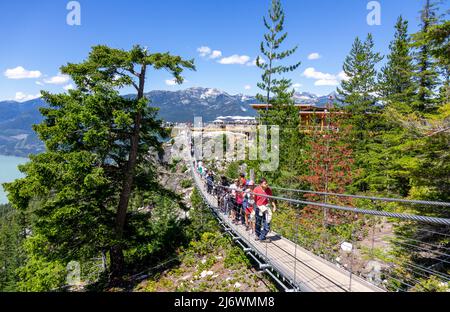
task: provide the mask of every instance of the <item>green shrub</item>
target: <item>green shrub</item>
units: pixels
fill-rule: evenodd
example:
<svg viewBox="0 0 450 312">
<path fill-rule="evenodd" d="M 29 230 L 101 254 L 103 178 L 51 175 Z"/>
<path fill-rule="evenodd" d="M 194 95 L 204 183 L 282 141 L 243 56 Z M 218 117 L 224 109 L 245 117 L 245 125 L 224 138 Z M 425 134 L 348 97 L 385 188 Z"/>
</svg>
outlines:
<svg viewBox="0 0 450 312">
<path fill-rule="evenodd" d="M 202 271 L 210 269 L 216 262 L 216 258 L 213 256 L 207 258 L 205 263 L 200 262 L 198 269 L 198 273 L 199 275 Z"/>
<path fill-rule="evenodd" d="M 181 183 L 181 187 L 185 188 L 189 188 L 193 186 L 193 184 L 192 180 L 188 179 L 184 180 Z"/>
<path fill-rule="evenodd" d="M 191 241 L 190 246 L 195 253 L 201 256 L 207 255 L 217 246 L 215 243 L 219 234 L 206 232 L 202 234 L 200 240 L 196 241 Z"/>
<path fill-rule="evenodd" d="M 238 162 L 233 162 L 229 164 L 225 172 L 225 175 L 229 178 L 235 179 L 238 178 L 240 173 L 239 170 L 240 163 Z"/>
<path fill-rule="evenodd" d="M 435 276 L 432 276 L 427 279 L 421 279 L 419 283 L 414 286 L 411 290 L 415 292 L 449 292 L 450 290 L 450 283 L 448 282 L 444 282 L 440 280 Z"/>
<path fill-rule="evenodd" d="M 250 261 L 249 260 L 245 254 L 240 248 L 235 246 L 236 247 L 232 247 L 226 252 L 226 256 L 224 260 L 224 267 L 230 269 L 236 269 L 250 267 L 251 265 Z"/>
<path fill-rule="evenodd" d="M 17 285 L 17 290 L 27 292 L 40 292 L 58 289 L 64 285 L 67 272 L 65 266 L 61 263 L 56 261 L 50 262 L 38 256 L 32 255 L 25 266 L 17 270 L 18 275 L 20 280 Z"/>
</svg>

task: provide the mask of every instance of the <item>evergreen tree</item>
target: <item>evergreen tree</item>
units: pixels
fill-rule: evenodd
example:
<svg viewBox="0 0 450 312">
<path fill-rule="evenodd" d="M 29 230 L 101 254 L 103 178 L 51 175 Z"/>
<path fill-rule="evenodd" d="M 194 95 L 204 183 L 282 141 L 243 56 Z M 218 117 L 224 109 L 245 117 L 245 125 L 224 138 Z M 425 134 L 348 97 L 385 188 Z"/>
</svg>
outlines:
<svg viewBox="0 0 450 312">
<path fill-rule="evenodd" d="M 26 234 L 26 219 L 23 213 L 21 213 L 13 209 L 8 203 L 4 205 L 0 205 L 0 292 L 11 291 L 17 291 L 19 279 L 16 272 L 25 262 L 25 253 L 23 249 L 23 244 Z"/>
<path fill-rule="evenodd" d="M 426 101 L 420 99 L 408 91 L 414 88 L 418 89 L 419 80 L 414 78 L 420 78 L 426 81 L 428 72 L 419 77 L 415 76 L 421 71 L 419 66 L 411 79 L 410 69 L 416 65 L 411 65 L 405 44 L 405 40 L 399 40 L 406 37 L 406 26 L 402 31 L 398 21 L 397 26 L 396 38 L 391 45 L 391 53 L 388 57 L 388 63 L 384 69 L 380 84 L 388 105 L 384 111 L 382 118 L 386 123 L 386 128 L 381 141 L 377 146 L 373 145 L 373 151 L 370 155 L 370 159 L 374 163 L 372 175 L 379 178 L 370 181 L 374 189 L 403 196 L 407 196 L 417 192 L 413 190 L 418 183 L 415 176 L 419 176 L 418 172 L 423 172 L 422 176 L 427 176 L 424 172 L 428 172 L 434 167 L 429 164 L 430 168 L 417 166 L 419 159 L 424 159 L 426 154 L 437 152 L 436 145 L 422 149 L 420 142 L 405 122 L 399 123 L 399 121 L 407 119 L 421 121 L 421 126 L 432 123 L 436 124 L 436 129 L 429 132 L 439 133 L 447 127 L 441 122 L 436 122 L 441 118 L 433 113 L 433 116 L 424 113 Z M 419 53 L 423 58 L 423 64 L 433 62 L 433 56 L 440 68 L 445 68 L 449 63 L 445 61 L 446 57 L 445 50 L 448 46 L 448 35 L 446 38 L 445 23 L 439 25 L 429 26 L 427 32 L 415 35 L 416 42 L 420 37 L 423 48 L 422 52 L 429 49 L 429 55 Z M 445 84 L 444 84 L 440 101 L 437 96 L 437 88 L 429 91 L 433 94 L 428 98 L 437 103 L 445 103 Z M 427 2 L 423 15 L 436 16 L 434 4 Z M 426 121 L 423 116 L 428 116 L 433 122 Z M 403 82 L 404 88 L 399 88 L 401 85 L 396 82 Z M 429 185 L 435 185 L 430 179 Z M 433 176 L 438 176 L 437 169 Z M 388 79 L 389 75 L 396 79 Z M 437 18 L 431 18 L 432 22 Z"/>
<path fill-rule="evenodd" d="M 389 47 L 390 53 L 387 57 L 387 64 L 383 67 L 379 76 L 379 87 L 382 98 L 387 104 L 395 107 L 395 108 L 404 112 L 410 112 L 412 109 L 412 103 L 415 96 L 416 87 L 413 80 L 414 72 L 413 58 L 410 47 L 410 38 L 408 34 L 408 22 L 400 16 L 397 21 L 395 28 L 396 30 L 394 38 Z"/>
<path fill-rule="evenodd" d="M 369 33 L 364 43 L 357 37 L 354 42 L 350 53 L 346 58 L 343 67 L 344 72 L 349 79 L 341 82 L 341 87 L 337 89 L 340 99 L 345 105 L 344 109 L 349 116 L 345 122 L 345 126 L 351 126 L 351 132 L 349 137 L 352 141 L 351 146 L 355 153 L 355 161 L 356 167 L 364 170 L 359 177 L 354 183 L 358 190 L 365 191 L 369 189 L 370 164 L 371 158 L 366 156 L 369 152 L 372 144 L 380 141 L 379 136 L 385 125 L 379 117 L 380 111 L 380 107 L 377 103 L 378 98 L 376 81 L 377 73 L 375 67 L 382 58 L 379 53 L 374 52 L 374 44 L 372 35 Z"/>
<path fill-rule="evenodd" d="M 279 153 L 279 167 L 276 171 L 267 173 L 266 176 L 271 182 L 280 185 L 291 185 L 293 188 L 299 186 L 298 181 L 298 176 L 303 173 L 305 169 L 302 165 L 304 155 L 298 152 L 305 144 L 305 138 L 304 134 L 300 132 L 300 121 L 299 110 L 293 101 L 294 90 L 288 91 L 290 83 L 284 80 L 280 85 L 274 88 L 273 108 L 263 115 L 267 125 L 280 125 L 278 153 Z"/>
<path fill-rule="evenodd" d="M 150 54 L 146 49 L 136 46 L 130 52 L 102 46 L 94 46 L 87 61 L 77 64 L 69 64 L 62 67 L 62 72 L 71 76 L 78 88 L 66 94 L 53 94 L 42 92 L 49 107 L 40 109 L 45 119 L 33 128 L 46 145 L 46 152 L 31 157 L 31 161 L 20 168 L 27 177 L 6 185 L 10 201 L 14 207 L 26 212 L 31 203 L 38 202 L 33 211 L 36 219 L 33 225 L 33 237 L 44 244 L 34 250 L 43 256 L 60 261 L 88 258 L 109 250 L 111 274 L 114 279 L 121 277 L 124 267 L 124 250 L 128 244 L 125 233 L 129 203 L 133 191 L 156 188 L 155 175 L 146 158 L 150 148 L 160 149 L 158 138 L 166 135 L 160 121 L 156 119 L 156 109 L 149 106 L 144 94 L 145 83 L 149 68 L 169 70 L 179 84 L 184 80 L 180 75 L 184 68 L 194 69 L 193 61 L 185 61 L 181 57 L 163 53 Z M 125 98 L 119 95 L 118 89 L 127 85 L 137 89 L 137 98 Z"/>
<path fill-rule="evenodd" d="M 413 104 L 415 96 L 416 86 L 413 79 L 414 73 L 414 67 L 408 32 L 408 22 L 400 16 L 395 26 L 395 30 L 394 40 L 389 44 L 390 52 L 387 58 L 387 64 L 382 68 L 378 81 L 380 93 L 384 102 L 384 108 L 379 116 L 380 124 L 384 123 L 378 138 L 369 143 L 368 157 L 366 174 L 367 176 L 366 180 L 370 187 L 368 188 L 379 193 L 394 194 L 403 196 L 407 195 L 410 187 L 408 178 L 404 169 L 402 169 L 402 163 L 410 156 L 409 153 L 401 148 L 408 138 L 407 134 L 397 122 L 391 118 L 392 111 L 395 110 L 396 114 L 407 114 L 412 112 L 414 108 Z"/>
<path fill-rule="evenodd" d="M 265 111 L 259 111 L 260 122 L 265 125 L 271 126 L 276 125 L 280 126 L 280 143 L 278 148 L 280 163 L 277 171 L 263 174 L 274 184 L 276 180 L 281 183 L 290 181 L 299 175 L 299 167 L 302 162 L 298 159 L 299 155 L 297 150 L 302 144 L 303 137 L 299 131 L 300 125 L 298 110 L 293 99 L 294 92 L 291 80 L 283 77 L 283 74 L 294 71 L 300 66 L 301 61 L 292 66 L 276 65 L 276 62 L 282 61 L 296 52 L 297 46 L 289 50 L 281 51 L 281 46 L 288 35 L 284 30 L 285 15 L 280 0 L 273 0 L 269 12 L 270 24 L 265 16 L 263 19 L 265 28 L 269 31 L 264 36 L 265 41 L 260 44 L 261 53 L 266 57 L 264 62 L 258 55 L 256 62 L 257 66 L 263 70 L 262 81 L 257 84 L 259 88 L 265 91 L 265 95 L 257 94 L 257 99 L 262 102 L 269 104 Z M 281 177 L 283 181 L 279 180 Z"/>
<path fill-rule="evenodd" d="M 424 40 L 425 40 L 430 44 L 431 48 L 431 53 L 435 58 L 441 71 L 441 74 L 443 78 L 443 84 L 440 91 L 441 91 L 440 102 L 443 103 L 450 103 L 450 21 L 444 21 L 443 23 L 430 27 L 428 31 L 424 36 Z"/>
<path fill-rule="evenodd" d="M 256 65 L 264 71 L 262 75 L 262 81 L 257 84 L 259 88 L 267 93 L 264 95 L 258 94 L 257 99 L 263 103 L 272 104 L 272 96 L 275 92 L 277 87 L 288 84 L 290 88 L 290 80 L 284 79 L 276 79 L 275 75 L 278 75 L 294 71 L 300 66 L 301 62 L 291 66 L 275 65 L 275 61 L 281 61 L 296 52 L 297 46 L 292 49 L 284 51 L 280 51 L 281 45 L 287 37 L 288 33 L 283 33 L 284 27 L 285 15 L 280 0 L 272 0 L 272 7 L 269 9 L 270 25 L 265 16 L 263 18 L 264 24 L 269 32 L 264 35 L 265 42 L 261 42 L 260 48 L 261 52 L 265 57 L 264 61 L 258 56 L 256 60 Z"/>
<path fill-rule="evenodd" d="M 436 109 L 438 99 L 436 96 L 436 89 L 439 84 L 439 75 L 432 53 L 433 48 L 429 41 L 426 39 L 426 35 L 431 28 L 438 23 L 437 4 L 430 0 L 426 0 L 425 6 L 421 12 L 421 31 L 413 35 L 413 45 L 416 49 L 415 57 L 417 69 L 416 74 L 416 79 L 418 86 L 417 95 L 415 100 L 414 107 L 418 112 L 430 112 Z"/>
<path fill-rule="evenodd" d="M 377 100 L 376 91 L 377 91 L 376 80 L 377 75 L 375 67 L 378 62 L 382 60 L 380 54 L 373 51 L 374 45 L 372 34 L 369 33 L 364 43 L 357 37 L 354 42 L 350 53 L 346 58 L 342 69 L 349 79 L 341 82 L 341 87 L 337 90 L 343 102 L 347 104 L 347 109 L 354 114 L 362 114 L 372 112 L 376 110 L 375 104 Z"/>
</svg>

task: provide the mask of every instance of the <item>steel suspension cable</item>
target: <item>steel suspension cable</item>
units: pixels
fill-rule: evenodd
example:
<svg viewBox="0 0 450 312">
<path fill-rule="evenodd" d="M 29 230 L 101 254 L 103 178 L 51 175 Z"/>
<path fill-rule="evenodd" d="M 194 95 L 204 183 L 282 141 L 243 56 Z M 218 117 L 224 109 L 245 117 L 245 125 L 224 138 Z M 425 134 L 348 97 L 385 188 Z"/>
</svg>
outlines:
<svg viewBox="0 0 450 312">
<path fill-rule="evenodd" d="M 396 198 L 377 197 L 371 196 L 356 195 L 348 194 L 344 194 L 324 192 L 309 191 L 307 190 L 293 189 L 278 187 L 275 186 L 270 188 L 274 189 L 283 190 L 293 192 L 313 194 L 322 195 L 351 198 L 366 199 L 377 201 L 394 202 L 406 203 L 410 204 L 431 205 L 437 206 L 450 207 L 450 202 L 429 201 L 423 200 L 411 200 Z"/>
<path fill-rule="evenodd" d="M 434 217 L 422 216 L 407 214 L 387 212 L 357 208 L 358 207 L 350 207 L 327 204 L 294 199 L 281 197 L 277 196 L 272 196 L 260 194 L 257 194 L 253 192 L 248 192 L 254 195 L 271 199 L 283 201 L 292 203 L 297 204 L 301 204 L 333 209 L 343 211 L 348 211 L 354 213 L 372 215 L 395 218 L 399 219 L 410 220 L 418 222 L 430 223 L 435 224 L 450 225 L 450 219 Z M 215 185 L 218 187 L 227 189 L 231 189 L 230 187 L 220 186 L 222 185 Z"/>
</svg>

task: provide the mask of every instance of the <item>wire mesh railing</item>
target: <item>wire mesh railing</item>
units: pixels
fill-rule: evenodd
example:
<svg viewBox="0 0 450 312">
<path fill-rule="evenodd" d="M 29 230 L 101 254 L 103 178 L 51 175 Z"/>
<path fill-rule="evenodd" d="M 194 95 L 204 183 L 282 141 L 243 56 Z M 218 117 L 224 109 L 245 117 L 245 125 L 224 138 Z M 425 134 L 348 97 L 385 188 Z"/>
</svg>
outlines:
<svg viewBox="0 0 450 312">
<path fill-rule="evenodd" d="M 333 291 L 357 291 L 363 280 L 383 290 L 390 291 L 450 291 L 450 224 L 448 202 L 382 197 L 302 190 L 279 187 L 272 187 L 276 195 L 266 197 L 277 202 L 278 209 L 273 215 L 270 230 L 275 239 L 270 243 L 264 244 L 260 251 L 262 256 L 268 258 L 280 246 L 279 241 L 288 242 L 292 248 L 286 251 L 283 260 L 288 266 L 279 267 L 278 271 L 288 270 L 295 285 L 301 285 L 306 289 L 314 289 L 312 280 L 298 278 L 316 268 L 308 268 L 299 259 L 305 252 L 325 260 L 328 266 L 346 274 L 346 282 L 333 280 Z M 214 198 L 218 209 L 225 220 L 231 221 L 233 226 L 241 228 L 240 233 L 246 242 L 254 242 L 257 225 L 250 221 L 256 222 L 244 207 L 237 207 L 229 188 L 214 184 L 210 190 L 209 198 Z M 194 173 L 196 179 L 205 186 L 207 192 L 205 177 Z M 330 278 L 329 273 L 318 270 L 317 274 L 323 274 L 324 278 Z M 192 171 L 196 173 L 194 158 Z M 276 258 L 272 258 L 272 262 L 265 261 L 272 265 Z M 242 195 L 245 190 L 240 190 Z"/>
<path fill-rule="evenodd" d="M 281 205 L 283 221 L 275 215 L 271 230 L 281 237 L 290 240 L 293 244 L 293 250 L 290 254 L 293 274 L 295 283 L 301 271 L 296 260 L 298 248 L 305 248 L 314 254 L 332 263 L 338 268 L 348 272 L 348 285 L 344 287 L 345 291 L 352 291 L 352 281 L 355 277 L 362 278 L 383 289 L 391 291 L 427 291 L 446 290 L 450 279 L 448 269 L 450 262 L 448 240 L 425 241 L 422 237 L 401 235 L 405 230 L 448 238 L 450 234 L 449 228 L 450 220 L 445 218 L 425 216 L 344 206 L 273 196 L 265 196 L 271 199 L 286 203 Z M 213 185 L 209 191 L 211 196 L 216 196 L 218 210 L 235 224 L 245 227 L 244 236 L 248 242 L 254 239 L 255 229 L 248 211 L 234 200 L 230 200 L 231 193 L 228 187 Z M 269 249 L 278 248 L 265 243 L 262 254 L 268 258 Z M 328 222 L 323 222 L 323 209 L 329 209 Z"/>
<path fill-rule="evenodd" d="M 448 202 L 413 200 L 344 194 L 338 194 L 327 192 L 317 192 L 275 187 L 278 196 L 292 196 L 299 193 L 304 197 L 313 194 L 317 201 L 333 202 L 333 197 L 337 198 L 339 203 L 346 202 L 357 206 L 362 204 L 370 206 L 380 212 L 373 214 L 372 221 L 363 225 L 362 230 L 367 232 L 356 240 L 356 246 L 363 250 L 363 255 L 358 261 L 369 265 L 376 261 L 378 267 L 377 272 L 379 284 L 388 290 L 399 291 L 448 291 L 450 287 L 449 281 L 450 273 L 450 258 L 449 254 L 450 246 L 450 227 L 447 222 L 450 211 L 446 208 L 450 206 Z M 370 279 L 371 273 L 363 270 L 358 270 L 358 274 Z M 416 218 L 404 217 L 404 210 L 410 215 L 415 214 Z M 400 216 L 392 215 L 392 210 L 396 213 L 400 212 Z M 330 221 L 325 219 L 324 223 Z M 366 220 L 369 215 L 365 215 Z M 433 219 L 437 217 L 441 220 Z"/>
<path fill-rule="evenodd" d="M 397 198 L 382 197 L 359 195 L 347 194 L 343 194 L 327 192 L 319 192 L 315 191 L 305 190 L 286 188 L 275 186 L 273 186 L 272 189 L 297 193 L 310 194 L 330 196 L 349 198 L 362 199 L 368 199 L 374 201 L 393 202 L 409 204 L 424 205 L 435 206 L 450 207 L 450 202 L 433 201 L 421 200 L 412 200 Z"/>
</svg>

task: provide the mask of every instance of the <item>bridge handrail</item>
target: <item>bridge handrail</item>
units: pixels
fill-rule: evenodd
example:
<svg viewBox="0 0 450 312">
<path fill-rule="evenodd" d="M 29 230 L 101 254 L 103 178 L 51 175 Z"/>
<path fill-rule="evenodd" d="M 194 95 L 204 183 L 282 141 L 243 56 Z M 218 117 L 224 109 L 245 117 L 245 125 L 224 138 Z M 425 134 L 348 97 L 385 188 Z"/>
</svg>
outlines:
<svg viewBox="0 0 450 312">
<path fill-rule="evenodd" d="M 325 192 L 310 191 L 308 190 L 292 189 L 273 186 L 272 189 L 275 189 L 296 192 L 301 193 L 305 193 L 322 195 L 326 195 L 340 197 L 354 198 L 374 200 L 390 202 L 396 202 L 414 204 L 430 205 L 439 206 L 450 207 L 450 202 L 429 201 L 421 200 L 411 200 L 396 198 L 377 197 L 371 196 L 344 194 Z"/>
<path fill-rule="evenodd" d="M 343 211 L 347 211 L 355 213 L 373 215 L 401 219 L 414 221 L 434 224 L 438 224 L 450 226 L 450 219 L 445 218 L 422 216 L 415 215 L 372 210 L 364 209 L 356 207 L 350 207 L 314 202 L 306 201 L 275 196 L 257 194 L 253 192 L 245 192 L 254 195 L 268 198 L 297 204 L 302 204 L 309 205 Z M 214 185 L 217 187 L 232 190 L 232 188 L 216 184 Z"/>
<path fill-rule="evenodd" d="M 367 199 L 375 201 L 396 202 L 412 204 L 425 205 L 437 206 L 450 207 L 450 202 L 433 201 L 421 200 L 410 200 L 398 198 L 381 197 L 373 196 L 358 195 L 348 194 L 344 194 L 328 192 L 322 192 L 307 190 L 285 188 L 277 186 L 271 186 L 271 189 L 278 190 L 282 190 L 300 193 L 305 193 L 331 196 L 352 198 Z M 231 178 L 225 177 L 229 180 L 235 180 Z"/>
</svg>

